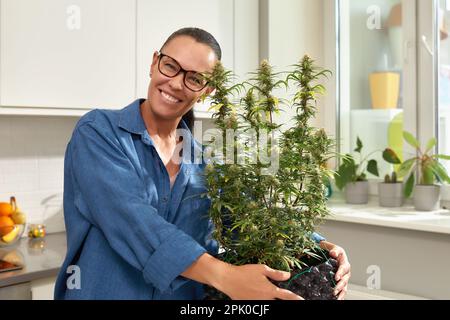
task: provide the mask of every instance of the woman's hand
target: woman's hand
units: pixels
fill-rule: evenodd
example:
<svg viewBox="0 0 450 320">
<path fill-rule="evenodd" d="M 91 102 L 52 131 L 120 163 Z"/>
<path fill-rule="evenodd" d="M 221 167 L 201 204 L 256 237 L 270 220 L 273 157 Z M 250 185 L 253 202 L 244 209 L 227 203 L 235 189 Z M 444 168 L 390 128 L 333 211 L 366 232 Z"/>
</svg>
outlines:
<svg viewBox="0 0 450 320">
<path fill-rule="evenodd" d="M 216 288 L 224 293 L 234 300 L 272 300 L 276 299 L 287 300 L 303 300 L 303 298 L 288 290 L 279 288 L 269 281 L 268 278 L 277 281 L 285 281 L 290 278 L 290 274 L 291 273 L 272 269 L 265 265 L 261 264 L 246 264 L 248 265 L 239 266 L 229 265 L 220 283 Z"/>
<path fill-rule="evenodd" d="M 219 260 L 207 253 L 204 253 L 190 266 L 182 273 L 182 276 L 214 287 L 228 296 L 232 299 L 241 300 L 271 300 L 275 299 L 290 300 L 303 300 L 303 298 L 288 290 L 279 288 L 269 281 L 268 278 L 277 281 L 287 281 L 290 277 L 290 273 L 272 269 L 267 266 L 260 264 L 249 264 L 241 266 L 236 266 Z"/>
<path fill-rule="evenodd" d="M 347 257 L 346 253 L 344 249 L 332 243 L 325 241 L 320 241 L 320 247 L 324 249 L 328 250 L 331 257 L 337 260 L 338 264 L 338 269 L 335 275 L 336 285 L 333 293 L 337 296 L 339 301 L 344 299 L 348 289 L 348 283 L 351 276 L 351 266 Z"/>
</svg>

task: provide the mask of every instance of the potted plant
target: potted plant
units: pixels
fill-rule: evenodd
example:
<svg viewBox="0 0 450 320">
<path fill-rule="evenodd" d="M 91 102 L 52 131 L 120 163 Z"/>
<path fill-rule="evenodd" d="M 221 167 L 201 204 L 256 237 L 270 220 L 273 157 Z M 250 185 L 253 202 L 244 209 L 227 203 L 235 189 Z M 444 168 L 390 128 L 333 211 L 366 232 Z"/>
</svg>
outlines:
<svg viewBox="0 0 450 320">
<path fill-rule="evenodd" d="M 398 180 L 397 172 L 392 170 L 391 174 L 386 174 L 383 182 L 378 183 L 379 206 L 384 207 L 401 207 L 404 201 L 403 190 L 403 183 Z M 383 159 L 387 162 L 394 165 L 400 165 L 401 161 L 399 157 L 394 153 L 392 149 L 388 148 L 383 152 Z"/>
<path fill-rule="evenodd" d="M 443 182 L 450 183 L 450 179 L 444 166 L 439 161 L 439 159 L 450 160 L 450 155 L 432 154 L 437 142 L 436 138 L 431 138 L 427 143 L 424 151 L 417 140 L 411 133 L 404 131 L 402 136 L 406 142 L 416 150 L 416 154 L 402 163 L 398 171 L 398 176 L 406 181 L 404 191 L 405 198 L 410 198 L 414 191 L 414 195 L 413 200 L 415 209 L 419 211 L 431 211 L 439 209 L 440 197 L 440 186 L 437 182 L 442 183 Z M 399 164 L 394 159 L 399 159 L 395 152 L 391 149 L 386 149 L 385 153 L 390 155 L 386 160 L 393 164 Z"/>
<path fill-rule="evenodd" d="M 348 154 L 343 157 L 337 171 L 334 176 L 335 178 L 336 187 L 340 190 L 345 189 L 345 195 L 346 203 L 351 204 L 367 204 L 369 199 L 369 186 L 366 173 L 368 172 L 376 176 L 379 176 L 377 161 L 369 158 L 374 152 L 364 157 L 362 153 L 363 144 L 359 137 L 357 137 L 355 152 L 359 154 L 359 161 L 358 163 L 352 155 Z"/>
<path fill-rule="evenodd" d="M 285 80 L 276 81 L 276 75 L 267 61 L 263 61 L 253 78 L 239 86 L 228 86 L 230 75 L 219 62 L 209 79 L 211 85 L 216 88 L 211 104 L 215 111 L 214 118 L 219 132 L 215 140 L 225 140 L 228 130 L 239 130 L 242 134 L 228 146 L 216 146 L 213 153 L 215 157 L 205 168 L 205 177 L 211 202 L 210 215 L 215 226 L 214 237 L 224 251 L 220 257 L 223 261 L 237 265 L 260 263 L 276 269 L 292 272 L 290 280 L 283 282 L 272 282 L 280 287 L 290 290 L 306 299 L 333 299 L 334 274 L 337 270 L 337 264 L 311 237 L 316 227 L 329 213 L 326 204 L 324 180 L 331 174 L 324 164 L 331 156 L 330 150 L 333 144 L 324 131 L 312 127 L 308 122 L 316 113 L 315 99 L 324 89 L 317 81 L 329 71 L 317 69 L 310 57 L 305 56 L 287 76 Z M 282 111 L 285 106 L 272 92 L 282 86 L 288 86 L 293 83 L 297 89 L 292 105 L 295 109 L 294 124 L 290 129 L 283 131 L 273 120 L 273 115 Z M 234 89 L 244 90 L 243 98 L 237 102 L 232 102 L 231 94 Z M 208 298 L 227 298 L 218 294 L 217 290 L 207 287 Z M 240 157 L 241 161 L 230 161 Z"/>
</svg>

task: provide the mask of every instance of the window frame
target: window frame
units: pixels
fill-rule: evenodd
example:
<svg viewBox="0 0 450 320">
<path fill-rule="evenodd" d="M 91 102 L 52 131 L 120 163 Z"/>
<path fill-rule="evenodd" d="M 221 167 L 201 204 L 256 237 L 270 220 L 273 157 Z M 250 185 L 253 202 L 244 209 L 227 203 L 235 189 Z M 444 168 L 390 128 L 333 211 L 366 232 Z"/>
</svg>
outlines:
<svg viewBox="0 0 450 320">
<path fill-rule="evenodd" d="M 404 65 L 403 69 L 404 123 L 404 130 L 409 131 L 417 137 L 422 146 L 432 137 L 438 137 L 438 70 L 439 56 L 435 53 L 439 52 L 438 12 L 439 4 L 438 0 L 427 1 L 413 0 L 402 1 Z M 344 91 L 343 81 L 349 77 L 342 65 L 349 59 L 348 49 L 345 44 L 346 38 L 345 32 L 349 27 L 344 24 L 346 18 L 344 15 L 351 0 L 324 0 L 324 66 L 333 72 L 333 76 L 328 84 L 327 95 L 323 102 L 325 110 L 323 118 L 326 131 L 337 140 L 337 153 L 348 149 L 349 143 L 349 133 L 340 134 L 344 126 L 349 130 L 349 126 L 340 122 L 342 112 L 345 112 L 345 105 L 349 106 L 349 91 Z M 445 201 L 450 201 L 450 185 L 442 185 L 441 199 Z M 382 179 L 369 179 L 370 195 L 377 195 L 377 183 Z M 406 143 L 404 153 L 415 152 Z M 428 50 L 421 36 L 425 37 L 432 54 Z M 432 109 L 430 113 L 430 104 Z"/>
</svg>

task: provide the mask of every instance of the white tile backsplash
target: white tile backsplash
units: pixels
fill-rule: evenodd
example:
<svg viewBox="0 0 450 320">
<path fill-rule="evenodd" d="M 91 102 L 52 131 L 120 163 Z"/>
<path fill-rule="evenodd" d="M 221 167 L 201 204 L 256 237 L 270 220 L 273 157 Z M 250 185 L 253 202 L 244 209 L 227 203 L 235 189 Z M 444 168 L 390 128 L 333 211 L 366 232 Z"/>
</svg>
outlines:
<svg viewBox="0 0 450 320">
<path fill-rule="evenodd" d="M 29 223 L 45 223 L 48 233 L 64 231 L 63 207 L 63 183 L 64 155 L 67 144 L 70 139 L 73 130 L 79 118 L 71 117 L 0 116 L 0 202 L 9 201 L 10 196 L 14 195 L 20 208 L 25 212 Z"/>
</svg>

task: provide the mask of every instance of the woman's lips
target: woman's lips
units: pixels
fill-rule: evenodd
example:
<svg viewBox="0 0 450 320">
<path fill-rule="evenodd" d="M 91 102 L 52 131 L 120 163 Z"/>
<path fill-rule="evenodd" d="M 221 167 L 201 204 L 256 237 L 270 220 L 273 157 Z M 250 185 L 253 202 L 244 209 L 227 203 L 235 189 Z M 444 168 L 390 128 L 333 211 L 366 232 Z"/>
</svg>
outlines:
<svg viewBox="0 0 450 320">
<path fill-rule="evenodd" d="M 181 100 L 177 98 L 162 90 L 160 90 L 161 95 L 166 102 L 170 104 L 176 104 L 180 102 L 181 102 Z"/>
</svg>

